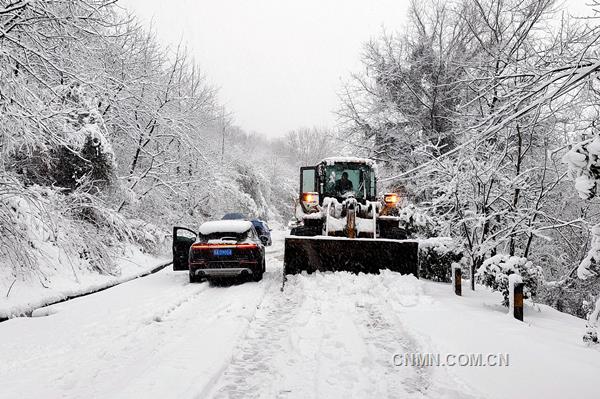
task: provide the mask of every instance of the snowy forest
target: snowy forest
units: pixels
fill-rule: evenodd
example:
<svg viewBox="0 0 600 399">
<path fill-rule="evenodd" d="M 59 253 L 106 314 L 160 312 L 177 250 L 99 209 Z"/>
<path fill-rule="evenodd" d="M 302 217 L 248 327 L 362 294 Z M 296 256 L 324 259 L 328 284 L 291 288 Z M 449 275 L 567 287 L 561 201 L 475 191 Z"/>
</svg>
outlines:
<svg viewBox="0 0 600 399">
<path fill-rule="evenodd" d="M 348 77 L 339 93 L 338 126 L 334 130 L 318 127 L 301 127 L 272 140 L 238 126 L 233 115 L 220 103 L 218 90 L 183 45 L 166 48 L 153 33 L 113 0 L 77 0 L 39 1 L 11 0 L 0 3 L 0 293 L 6 296 L 14 280 L 32 277 L 44 285 L 48 282 L 48 268 L 39 266 L 50 253 L 56 259 L 76 259 L 87 268 L 101 274 L 119 273 L 114 261 L 130 242 L 150 252 L 167 251 L 172 225 L 195 224 L 237 210 L 285 225 L 293 215 L 299 166 L 314 164 L 328 155 L 351 155 L 368 157 L 378 162 L 380 191 L 397 191 L 431 224 L 432 234 L 454 237 L 461 248 L 465 270 L 492 286 L 505 285 L 503 265 L 518 264 L 534 300 L 582 318 L 587 318 L 600 291 L 600 214 L 596 196 L 600 170 L 600 18 L 600 2 L 590 5 L 590 18 L 573 18 L 554 0 L 472 0 L 411 2 L 407 23 L 375 33 L 359 55 L 363 67 Z"/>
<path fill-rule="evenodd" d="M 454 2 L 411 2 L 407 27 L 394 33 L 388 32 L 366 44 L 362 57 L 363 69 L 350 78 L 340 96 L 342 103 L 339 113 L 347 143 L 363 150 L 385 167 L 388 176 L 382 181 L 403 188 L 410 201 L 417 204 L 438 223 L 440 231 L 461 241 L 471 271 L 484 279 L 487 272 L 492 275 L 489 286 L 506 285 L 507 279 L 497 279 L 509 269 L 508 264 L 519 264 L 519 272 L 528 279 L 536 300 L 580 317 L 586 317 L 600 289 L 598 261 L 598 202 L 595 198 L 598 179 L 599 130 L 599 26 L 594 14 L 600 10 L 600 4 L 592 4 L 589 18 L 573 18 L 556 2 L 549 0 L 511 1 L 465 1 Z"/>
<path fill-rule="evenodd" d="M 46 277 L 39 267 L 39 261 L 57 251 L 56 256 L 83 260 L 86 267 L 101 273 L 119 273 L 112 260 L 123 248 L 123 243 L 136 243 L 153 252 L 166 251 L 172 225 L 180 224 L 196 225 L 211 217 L 220 217 L 225 211 L 242 211 L 261 218 L 282 221 L 290 217 L 296 190 L 297 169 L 301 163 L 317 161 L 327 147 L 321 147 L 313 154 L 300 150 L 297 144 L 315 135 L 315 128 L 300 128 L 277 140 L 270 140 L 236 126 L 230 113 L 219 101 L 218 90 L 208 82 L 201 68 L 181 45 L 172 49 L 161 45 L 154 34 L 112 0 L 18 1 L 0 2 L 0 263 L 8 282 L 34 274 L 43 285 Z"/>
</svg>

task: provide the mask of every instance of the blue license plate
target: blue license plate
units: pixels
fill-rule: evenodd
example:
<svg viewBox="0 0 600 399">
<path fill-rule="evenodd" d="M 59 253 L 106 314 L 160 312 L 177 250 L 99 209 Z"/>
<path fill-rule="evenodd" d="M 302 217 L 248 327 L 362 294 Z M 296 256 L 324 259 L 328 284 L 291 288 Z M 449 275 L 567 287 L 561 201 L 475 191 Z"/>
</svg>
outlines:
<svg viewBox="0 0 600 399">
<path fill-rule="evenodd" d="M 213 255 L 216 256 L 231 256 L 232 254 L 232 249 L 214 249 L 213 251 Z"/>
</svg>

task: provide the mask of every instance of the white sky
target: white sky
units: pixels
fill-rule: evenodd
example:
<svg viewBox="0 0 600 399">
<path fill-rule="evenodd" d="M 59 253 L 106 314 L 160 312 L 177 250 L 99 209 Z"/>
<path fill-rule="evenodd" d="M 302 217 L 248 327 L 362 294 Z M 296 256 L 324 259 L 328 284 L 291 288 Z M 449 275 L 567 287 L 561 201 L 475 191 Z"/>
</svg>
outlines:
<svg viewBox="0 0 600 399">
<path fill-rule="evenodd" d="M 165 44 L 176 44 L 182 39 L 211 82 L 220 88 L 220 99 L 234 115 L 236 124 L 248 131 L 256 131 L 272 137 L 283 135 L 288 131 L 303 126 L 334 126 L 336 117 L 332 113 L 338 106 L 337 92 L 341 85 L 341 80 L 360 67 L 359 58 L 363 43 L 380 32 L 382 26 L 402 26 L 408 0 L 181 0 L 120 0 L 119 4 L 133 11 L 144 20 L 152 22 L 159 38 Z"/>
<path fill-rule="evenodd" d="M 159 39 L 164 45 L 177 45 L 181 40 L 204 70 L 210 82 L 220 88 L 220 99 L 234 115 L 235 123 L 247 131 L 256 131 L 271 137 L 280 136 L 293 129 L 304 126 L 333 127 L 336 121 L 333 111 L 339 107 L 338 94 L 342 80 L 360 69 L 360 56 L 364 42 L 380 34 L 384 25 L 387 31 L 400 30 L 404 24 L 409 0 L 167 0 L 120 0 L 119 4 L 131 10 L 144 21 L 152 23 Z M 581 9 L 586 0 L 566 0 L 571 9 Z"/>
</svg>

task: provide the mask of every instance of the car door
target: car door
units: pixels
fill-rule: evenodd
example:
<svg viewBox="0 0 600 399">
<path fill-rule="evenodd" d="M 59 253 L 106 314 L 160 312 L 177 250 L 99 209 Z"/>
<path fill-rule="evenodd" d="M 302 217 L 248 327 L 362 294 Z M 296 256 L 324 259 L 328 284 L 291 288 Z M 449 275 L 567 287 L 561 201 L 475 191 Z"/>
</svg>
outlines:
<svg viewBox="0 0 600 399">
<path fill-rule="evenodd" d="M 260 250 L 261 256 L 261 260 L 264 260 L 266 253 L 265 245 L 260 238 L 260 234 L 259 234 L 257 229 L 253 225 L 249 233 L 250 238 L 258 245 Z"/>
<path fill-rule="evenodd" d="M 190 229 L 183 227 L 173 227 L 173 240 L 172 244 L 173 256 L 173 270 L 188 270 L 188 259 L 190 247 L 197 240 L 197 233 Z"/>
</svg>

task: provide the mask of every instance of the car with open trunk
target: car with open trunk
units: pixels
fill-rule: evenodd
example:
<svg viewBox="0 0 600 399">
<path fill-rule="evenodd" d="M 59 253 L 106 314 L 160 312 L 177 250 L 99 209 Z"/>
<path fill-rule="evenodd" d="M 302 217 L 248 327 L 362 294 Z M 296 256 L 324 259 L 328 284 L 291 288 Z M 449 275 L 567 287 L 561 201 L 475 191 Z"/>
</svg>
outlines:
<svg viewBox="0 0 600 399">
<path fill-rule="evenodd" d="M 201 225 L 197 234 L 193 230 L 182 227 L 174 227 L 173 234 L 173 270 L 188 270 L 190 282 L 199 282 L 205 279 L 211 279 L 241 277 L 260 281 L 265 271 L 266 262 L 265 257 L 265 244 L 269 238 L 259 235 L 251 222 L 243 220 L 221 220 L 206 222 Z"/>
</svg>

